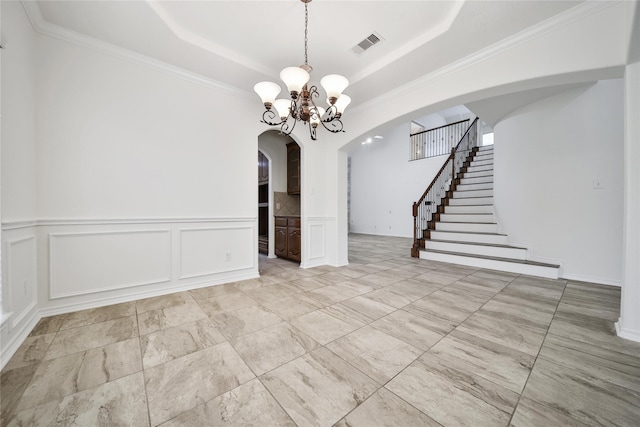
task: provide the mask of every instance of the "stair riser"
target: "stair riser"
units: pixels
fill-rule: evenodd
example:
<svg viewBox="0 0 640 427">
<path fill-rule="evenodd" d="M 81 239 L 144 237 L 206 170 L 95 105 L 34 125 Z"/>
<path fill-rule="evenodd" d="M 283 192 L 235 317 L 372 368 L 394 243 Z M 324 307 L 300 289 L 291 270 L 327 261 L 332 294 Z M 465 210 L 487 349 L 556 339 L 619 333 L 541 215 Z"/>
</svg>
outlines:
<svg viewBox="0 0 640 427">
<path fill-rule="evenodd" d="M 451 222 L 474 223 L 491 223 L 495 220 L 493 214 L 481 214 L 477 215 L 471 214 L 452 214 L 446 213 L 440 215 L 440 221 L 445 222 Z"/>
<path fill-rule="evenodd" d="M 491 153 L 492 155 L 493 151 L 494 153 L 493 146 L 482 146 L 484 147 L 479 147 L 478 154 L 482 154 Z"/>
<path fill-rule="evenodd" d="M 449 206 L 473 206 L 478 205 L 493 204 L 493 197 L 482 197 L 484 198 L 479 198 L 449 199 Z"/>
<path fill-rule="evenodd" d="M 467 168 L 467 170 L 465 176 L 467 176 L 466 174 L 469 173 L 479 172 L 483 172 L 483 175 L 491 175 L 493 174 L 493 170 L 491 166 L 471 166 Z"/>
<path fill-rule="evenodd" d="M 466 223 L 459 223 L 437 222 L 435 230 L 450 231 L 468 232 L 475 233 L 498 233 L 498 228 L 497 224 Z"/>
<path fill-rule="evenodd" d="M 464 184 L 460 184 L 456 187 L 456 191 L 465 191 L 478 190 L 493 189 L 493 182 L 488 182 L 486 183 Z"/>
<path fill-rule="evenodd" d="M 493 176 L 480 176 L 482 177 L 470 178 L 466 177 L 460 179 L 460 184 L 463 185 L 474 184 L 489 183 L 493 183 Z"/>
<path fill-rule="evenodd" d="M 463 178 L 461 179 L 476 178 L 489 178 L 493 179 L 493 173 L 492 169 L 487 171 L 483 171 L 471 172 L 468 171 L 463 174 Z"/>
<path fill-rule="evenodd" d="M 447 242 L 435 242 L 431 240 L 427 240 L 425 243 L 425 248 L 435 250 L 460 253 L 461 254 L 467 254 L 487 256 L 513 259 L 522 261 L 526 259 L 527 251 L 523 249 L 518 249 L 498 247 L 484 246 L 468 244 L 463 244 Z"/>
<path fill-rule="evenodd" d="M 452 206 L 450 205 L 445 207 L 445 214 L 493 214 L 493 205 L 487 205 L 473 206 L 475 205 L 467 206 Z"/>
<path fill-rule="evenodd" d="M 492 244 L 501 244 L 505 245 L 508 244 L 508 237 L 505 235 L 479 234 L 468 233 L 450 233 L 433 230 L 429 233 L 431 234 L 431 239 L 437 240 L 465 242 Z"/>
<path fill-rule="evenodd" d="M 479 151 L 474 157 L 474 159 L 485 158 L 493 158 L 494 153 L 492 152 L 494 151 Z"/>
<path fill-rule="evenodd" d="M 493 197 L 493 190 L 475 190 L 471 191 L 455 191 L 453 194 L 453 198 L 466 198 L 489 197 Z"/>
<path fill-rule="evenodd" d="M 493 168 L 493 159 L 483 160 L 479 160 L 473 159 L 470 166 L 472 167 L 477 166 L 487 166 Z"/>
<path fill-rule="evenodd" d="M 433 253 L 424 251 L 420 251 L 420 258 L 435 261 L 445 262 L 481 268 L 496 270 L 540 277 L 554 279 L 558 279 L 560 274 L 559 269 L 555 268 L 516 263 L 512 263 L 505 261 L 480 259 L 454 255 Z"/>
</svg>

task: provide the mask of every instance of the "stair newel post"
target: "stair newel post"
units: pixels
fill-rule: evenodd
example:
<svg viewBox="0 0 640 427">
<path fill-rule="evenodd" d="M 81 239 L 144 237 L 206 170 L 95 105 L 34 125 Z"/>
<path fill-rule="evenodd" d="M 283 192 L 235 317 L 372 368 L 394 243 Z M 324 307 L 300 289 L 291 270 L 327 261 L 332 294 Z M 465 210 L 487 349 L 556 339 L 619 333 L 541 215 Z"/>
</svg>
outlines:
<svg viewBox="0 0 640 427">
<path fill-rule="evenodd" d="M 451 151 L 450 158 L 451 163 L 452 167 L 451 172 L 451 182 L 450 191 L 454 191 L 455 171 L 455 159 L 456 147 L 453 147 Z"/>
<path fill-rule="evenodd" d="M 417 221 L 418 211 L 418 203 L 413 202 L 412 211 L 414 221 L 414 225 L 413 229 L 414 233 L 413 245 L 411 251 L 411 256 L 415 258 L 419 258 L 418 232 L 418 225 Z"/>
</svg>

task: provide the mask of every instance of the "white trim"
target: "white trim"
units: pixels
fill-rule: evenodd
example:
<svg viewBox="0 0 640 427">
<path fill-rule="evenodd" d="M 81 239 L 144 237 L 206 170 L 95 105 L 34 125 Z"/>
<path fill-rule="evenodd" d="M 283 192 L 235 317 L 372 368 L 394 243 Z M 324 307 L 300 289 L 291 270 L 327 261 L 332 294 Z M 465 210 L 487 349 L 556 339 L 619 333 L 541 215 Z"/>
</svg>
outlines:
<svg viewBox="0 0 640 427">
<path fill-rule="evenodd" d="M 18 315 L 12 318 L 11 326 L 14 328 L 20 324 L 37 306 L 37 301 L 34 300 Z"/>
<path fill-rule="evenodd" d="M 6 240 L 6 259 L 7 281 L 9 285 L 7 288 L 7 298 L 11 307 L 15 309 L 16 302 L 15 304 L 13 292 L 16 286 L 17 281 L 14 278 L 14 274 L 12 266 L 12 261 L 13 257 L 12 252 L 14 245 L 31 241 L 35 242 L 34 243 L 31 256 L 33 260 L 34 265 L 37 269 L 37 243 L 35 234 L 25 237 L 14 239 Z M 11 328 L 15 328 L 37 304 L 37 300 L 32 300 L 25 309 L 18 313 L 14 310 L 11 323 Z M 37 299 L 37 275 L 35 278 L 36 282 L 33 286 L 35 291 L 35 295 L 30 296 Z"/>
<path fill-rule="evenodd" d="M 254 96 L 251 92 L 211 79 L 202 75 L 135 52 L 59 26 L 46 21 L 42 15 L 37 2 L 20 0 L 32 26 L 36 32 L 90 49 L 120 59 L 124 60 L 197 84 L 210 88 L 217 91 L 249 98 Z"/>
<path fill-rule="evenodd" d="M 414 92 L 416 89 L 440 78 L 452 74 L 490 59 L 495 56 L 504 53 L 521 45 L 591 15 L 623 2 L 622 0 L 614 1 L 586 1 L 580 4 L 547 19 L 513 35 L 501 40 L 474 53 L 444 66 L 425 75 L 369 100 L 359 104 L 350 109 L 350 113 L 354 114 L 362 110 L 370 108 L 389 98 Z"/>
<path fill-rule="evenodd" d="M 53 300 L 84 295 L 117 290 L 126 288 L 130 288 L 170 282 L 172 277 L 171 248 L 172 246 L 170 229 L 158 229 L 154 230 L 125 230 L 102 232 L 57 233 L 49 233 L 49 299 Z M 60 238 L 84 236 L 109 235 L 136 234 L 149 234 L 152 233 L 162 233 L 167 235 L 169 239 L 168 245 L 169 273 L 168 277 L 145 282 L 133 283 L 128 283 L 112 287 L 102 288 L 93 288 L 87 291 L 83 291 L 60 294 L 54 291 L 55 285 L 55 278 L 53 270 L 54 265 L 55 245 L 54 247 L 55 238 Z"/>
<path fill-rule="evenodd" d="M 598 277 L 588 276 L 576 274 L 561 274 L 560 277 L 567 280 L 574 281 L 604 285 L 618 287 L 622 287 L 622 282 L 614 280 L 600 278 Z"/>
<path fill-rule="evenodd" d="M 95 225 L 122 225 L 145 224 L 164 224 L 187 223 L 235 222 L 253 222 L 258 218 L 253 216 L 251 217 L 196 217 L 174 218 L 114 218 L 110 219 L 88 218 L 33 219 L 31 220 L 7 220 L 2 222 L 2 231 L 8 231 L 23 228 L 53 226 L 72 226 Z"/>
<path fill-rule="evenodd" d="M 14 220 L 12 221 L 2 221 L 2 230 L 5 231 L 34 227 L 38 224 L 36 220 Z"/>
<path fill-rule="evenodd" d="M 254 279 L 260 277 L 258 273 L 254 272 L 250 272 L 242 274 L 224 275 L 217 278 L 206 280 L 177 284 L 173 286 L 160 288 L 132 293 L 128 293 L 127 295 L 102 298 L 94 298 L 87 302 L 66 304 L 48 308 L 43 308 L 39 310 L 40 316 L 45 317 L 73 312 L 81 310 L 103 307 L 104 306 L 127 302 L 136 301 L 143 299 L 160 296 L 212 286 L 220 285 L 238 281 Z"/>
<path fill-rule="evenodd" d="M 226 227 L 220 226 L 218 227 L 194 228 L 178 229 L 179 240 L 178 241 L 178 263 L 179 269 L 178 280 L 183 280 L 193 278 L 208 276 L 219 273 L 237 271 L 250 269 L 255 267 L 252 257 L 251 265 L 245 266 L 241 266 L 221 271 L 211 271 L 203 273 L 184 275 L 182 270 L 183 250 L 183 242 L 182 237 L 185 232 L 209 231 L 224 230 L 249 230 L 254 231 L 254 226 L 234 226 Z"/>
<path fill-rule="evenodd" d="M 336 221 L 337 219 L 337 217 L 333 216 L 317 216 L 313 217 L 304 217 L 303 219 L 307 221 Z"/>
<path fill-rule="evenodd" d="M 621 319 L 620 319 L 616 322 L 615 323 L 615 327 L 617 335 L 622 338 L 625 339 L 637 342 L 640 342 L 640 332 L 636 331 L 633 331 L 622 327 L 621 324 Z"/>
<path fill-rule="evenodd" d="M 12 330 L 11 338 L 8 342 L 4 342 L 0 353 L 0 369 L 3 369 L 8 362 L 13 356 L 26 339 L 42 317 L 38 311 L 35 311 L 29 321 L 25 323 L 23 327 L 16 333 Z M 6 324 L 3 324 L 0 330 L 5 328 Z"/>
<path fill-rule="evenodd" d="M 4 328 L 6 323 L 8 319 L 10 319 L 13 314 L 13 312 L 5 312 L 1 314 L 0 319 L 0 328 Z"/>
</svg>

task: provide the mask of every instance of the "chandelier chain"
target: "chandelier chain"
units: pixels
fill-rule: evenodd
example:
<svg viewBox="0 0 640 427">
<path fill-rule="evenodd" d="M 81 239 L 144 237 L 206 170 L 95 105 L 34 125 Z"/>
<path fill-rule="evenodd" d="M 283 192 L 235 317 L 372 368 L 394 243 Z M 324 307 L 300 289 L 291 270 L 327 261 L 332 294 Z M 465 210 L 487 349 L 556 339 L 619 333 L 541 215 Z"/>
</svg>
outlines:
<svg viewBox="0 0 640 427">
<path fill-rule="evenodd" d="M 305 53 L 305 64 L 308 65 L 308 6 L 306 2 L 305 4 L 305 31 L 304 35 Z"/>
</svg>

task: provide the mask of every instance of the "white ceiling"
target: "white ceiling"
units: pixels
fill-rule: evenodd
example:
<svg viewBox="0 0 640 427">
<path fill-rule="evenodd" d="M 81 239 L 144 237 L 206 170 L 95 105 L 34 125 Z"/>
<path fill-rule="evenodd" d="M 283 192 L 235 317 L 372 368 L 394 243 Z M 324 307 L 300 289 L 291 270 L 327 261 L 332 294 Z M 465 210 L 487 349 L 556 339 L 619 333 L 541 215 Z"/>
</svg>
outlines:
<svg viewBox="0 0 640 427">
<path fill-rule="evenodd" d="M 346 91 L 356 104 L 361 103 L 534 25 L 576 5 L 580 1 L 377 1 L 315 0 L 309 4 L 309 63 L 314 67 L 313 82 L 330 73 L 344 74 L 352 82 Z M 222 1 L 67 1 L 41 0 L 36 2 L 45 22 L 139 53 L 249 92 L 254 84 L 262 80 L 279 81 L 278 72 L 286 66 L 299 65 L 304 62 L 304 4 L 298 0 Z M 360 55 L 354 54 L 351 49 L 374 31 L 385 40 Z"/>
</svg>

